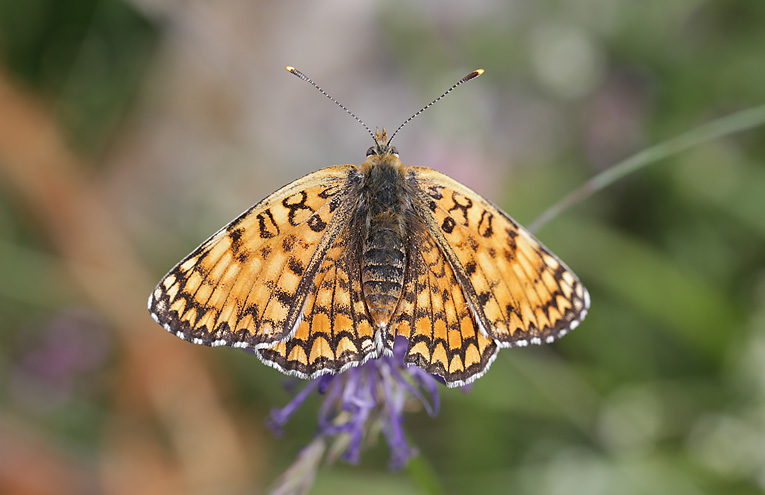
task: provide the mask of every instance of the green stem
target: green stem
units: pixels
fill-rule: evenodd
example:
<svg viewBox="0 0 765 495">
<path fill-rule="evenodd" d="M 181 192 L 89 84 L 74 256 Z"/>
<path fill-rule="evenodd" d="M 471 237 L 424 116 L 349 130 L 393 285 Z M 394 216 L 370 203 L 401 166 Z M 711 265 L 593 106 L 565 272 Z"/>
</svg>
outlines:
<svg viewBox="0 0 765 495">
<path fill-rule="evenodd" d="M 581 186 L 564 197 L 541 214 L 528 228 L 533 232 L 537 231 L 543 226 L 566 210 L 618 180 L 652 163 L 668 157 L 705 142 L 738 132 L 750 129 L 765 124 L 765 104 L 726 116 L 703 125 L 674 138 L 639 152 L 596 175 Z"/>
</svg>

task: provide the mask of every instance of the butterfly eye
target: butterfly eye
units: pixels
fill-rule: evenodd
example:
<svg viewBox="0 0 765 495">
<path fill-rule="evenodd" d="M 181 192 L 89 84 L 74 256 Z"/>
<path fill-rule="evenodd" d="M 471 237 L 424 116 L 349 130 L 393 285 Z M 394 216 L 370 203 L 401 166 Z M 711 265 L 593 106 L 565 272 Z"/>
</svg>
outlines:
<svg viewBox="0 0 765 495">
<path fill-rule="evenodd" d="M 366 155 L 367 157 L 376 154 L 375 146 L 374 148 L 373 145 L 371 148 L 370 146 L 366 152 Z"/>
<path fill-rule="evenodd" d="M 399 156 L 399 153 L 396 147 L 394 146 L 390 148 L 389 152 L 397 157 Z"/>
</svg>

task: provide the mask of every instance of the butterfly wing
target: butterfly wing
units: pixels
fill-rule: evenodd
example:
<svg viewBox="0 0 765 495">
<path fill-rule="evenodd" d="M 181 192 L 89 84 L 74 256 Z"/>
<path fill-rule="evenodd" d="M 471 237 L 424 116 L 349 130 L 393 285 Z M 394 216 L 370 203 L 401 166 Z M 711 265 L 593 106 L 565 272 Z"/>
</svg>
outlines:
<svg viewBox="0 0 765 495">
<path fill-rule="evenodd" d="M 406 362 L 417 365 L 430 373 L 442 376 L 449 387 L 462 386 L 482 376 L 496 356 L 498 348 L 492 339 L 478 331 L 452 267 L 443 255 L 438 245 L 424 225 L 415 220 L 410 226 L 407 266 L 401 300 L 391 320 L 391 328 L 395 328 L 396 335 L 402 335 L 408 339 L 408 347 L 404 358 Z M 387 348 L 392 349 L 394 335 L 388 334 Z"/>
<path fill-rule="evenodd" d="M 477 324 L 483 333 L 493 338 L 502 347 L 522 346 L 531 343 L 551 342 L 576 327 L 586 315 L 590 301 L 587 291 L 573 272 L 526 230 L 498 208 L 473 191 L 442 173 L 423 167 L 408 167 L 407 182 L 414 191 L 412 195 L 419 198 L 413 205 L 452 268 Z"/>
<path fill-rule="evenodd" d="M 293 337 L 277 343 L 271 347 L 255 351 L 265 363 L 282 371 L 304 378 L 312 378 L 325 373 L 339 373 L 350 367 L 379 356 L 382 351 L 381 331 L 375 332 L 366 310 L 362 292 L 360 268 L 361 246 L 357 241 L 358 223 L 364 219 L 357 214 L 350 223 L 348 230 L 338 236 L 322 262 L 305 303 L 305 313 Z"/>
<path fill-rule="evenodd" d="M 268 347 L 291 336 L 299 329 L 301 322 L 312 319 L 311 310 L 317 308 L 313 295 L 316 276 L 325 265 L 332 262 L 326 255 L 331 251 L 336 260 L 339 256 L 334 249 L 339 234 L 348 228 L 362 179 L 356 166 L 342 165 L 323 169 L 303 177 L 279 190 L 245 212 L 206 241 L 174 267 L 160 282 L 149 298 L 149 309 L 153 317 L 169 331 L 197 344 L 255 348 Z"/>
</svg>

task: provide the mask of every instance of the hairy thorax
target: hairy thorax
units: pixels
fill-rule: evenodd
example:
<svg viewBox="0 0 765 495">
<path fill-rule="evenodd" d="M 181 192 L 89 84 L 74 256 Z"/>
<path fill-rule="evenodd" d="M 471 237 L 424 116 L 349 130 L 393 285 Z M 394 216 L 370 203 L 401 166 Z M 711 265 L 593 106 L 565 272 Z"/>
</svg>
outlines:
<svg viewBox="0 0 765 495">
<path fill-rule="evenodd" d="M 371 317 L 376 327 L 383 328 L 387 326 L 401 296 L 403 286 L 406 260 L 406 231 L 405 218 L 406 200 L 404 184 L 404 166 L 395 155 L 388 153 L 381 155 L 371 155 L 362 166 L 362 172 L 365 177 L 364 198 L 367 206 L 366 229 L 362 253 L 362 285 L 365 301 Z"/>
</svg>

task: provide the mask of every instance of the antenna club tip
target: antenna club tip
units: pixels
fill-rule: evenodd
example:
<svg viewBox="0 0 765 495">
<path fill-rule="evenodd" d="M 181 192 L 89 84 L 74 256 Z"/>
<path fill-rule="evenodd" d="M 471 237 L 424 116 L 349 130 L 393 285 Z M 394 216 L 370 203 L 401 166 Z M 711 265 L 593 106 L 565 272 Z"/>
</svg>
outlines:
<svg viewBox="0 0 765 495">
<path fill-rule="evenodd" d="M 292 66 L 286 66 L 285 69 L 289 72 L 298 77 L 301 79 L 308 81 L 308 78 L 300 71 L 294 67 Z"/>
<path fill-rule="evenodd" d="M 481 75 L 485 72 L 483 69 L 476 69 L 464 77 L 462 81 L 465 82 L 470 80 Z"/>
</svg>

